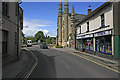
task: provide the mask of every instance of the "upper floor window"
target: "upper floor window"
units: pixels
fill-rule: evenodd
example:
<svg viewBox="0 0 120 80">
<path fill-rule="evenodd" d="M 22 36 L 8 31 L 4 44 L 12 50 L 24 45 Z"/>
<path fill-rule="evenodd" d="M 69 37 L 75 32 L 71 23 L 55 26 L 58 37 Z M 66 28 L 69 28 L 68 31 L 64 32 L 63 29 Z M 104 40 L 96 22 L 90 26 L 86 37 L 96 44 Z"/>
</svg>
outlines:
<svg viewBox="0 0 120 80">
<path fill-rule="evenodd" d="M 81 33 L 81 25 L 80 27 L 80 35 Z"/>
<path fill-rule="evenodd" d="M 3 14 L 8 15 L 8 2 L 2 2 L 2 12 Z"/>
<path fill-rule="evenodd" d="M 16 2 L 15 6 L 16 10 L 15 8 L 15 14 L 18 15 L 18 4 Z"/>
<path fill-rule="evenodd" d="M 101 17 L 101 27 L 105 27 L 105 23 L 104 14 L 102 14 Z"/>
<path fill-rule="evenodd" d="M 89 32 L 89 22 L 87 22 L 87 32 Z"/>
</svg>

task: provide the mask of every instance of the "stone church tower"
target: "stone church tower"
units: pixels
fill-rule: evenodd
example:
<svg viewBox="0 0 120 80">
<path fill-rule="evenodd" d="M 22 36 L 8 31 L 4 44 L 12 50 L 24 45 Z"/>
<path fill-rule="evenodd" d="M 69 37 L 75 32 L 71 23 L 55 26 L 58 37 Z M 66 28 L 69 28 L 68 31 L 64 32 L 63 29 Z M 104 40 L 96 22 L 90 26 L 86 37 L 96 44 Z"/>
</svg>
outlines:
<svg viewBox="0 0 120 80">
<path fill-rule="evenodd" d="M 62 11 L 63 7 L 62 9 L 62 0 L 60 0 L 59 5 L 59 10 L 57 20 L 57 36 L 56 41 L 57 45 L 67 47 L 74 48 L 75 46 L 75 24 L 84 17 L 85 17 L 85 15 L 79 14 L 75 14 L 74 6 L 72 7 L 72 11 L 73 12 L 69 13 L 69 7 L 68 0 L 65 0 L 64 5 L 64 11 Z"/>
</svg>

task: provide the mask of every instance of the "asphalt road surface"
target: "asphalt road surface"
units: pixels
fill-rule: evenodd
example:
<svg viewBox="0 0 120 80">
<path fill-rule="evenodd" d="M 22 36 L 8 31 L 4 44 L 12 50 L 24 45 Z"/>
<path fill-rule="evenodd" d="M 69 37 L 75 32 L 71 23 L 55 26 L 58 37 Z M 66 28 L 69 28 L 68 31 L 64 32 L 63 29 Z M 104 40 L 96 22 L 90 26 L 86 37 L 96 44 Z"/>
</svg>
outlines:
<svg viewBox="0 0 120 80">
<path fill-rule="evenodd" d="M 29 50 L 36 56 L 38 60 L 38 64 L 32 73 L 29 78 L 118 78 L 118 73 L 117 73 L 113 71 L 96 64 L 86 60 L 74 55 L 70 54 L 66 52 L 58 51 L 54 49 L 51 48 L 47 49 L 40 49 L 39 46 L 35 46 L 27 48 Z"/>
</svg>

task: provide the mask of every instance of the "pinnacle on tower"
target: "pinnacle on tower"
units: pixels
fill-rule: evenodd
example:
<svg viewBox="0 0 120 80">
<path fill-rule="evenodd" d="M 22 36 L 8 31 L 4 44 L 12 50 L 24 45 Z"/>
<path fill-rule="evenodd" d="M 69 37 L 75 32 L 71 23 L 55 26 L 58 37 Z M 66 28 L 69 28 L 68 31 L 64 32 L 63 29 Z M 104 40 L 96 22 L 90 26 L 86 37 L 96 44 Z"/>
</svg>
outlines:
<svg viewBox="0 0 120 80">
<path fill-rule="evenodd" d="M 75 15 L 74 5 L 73 4 L 72 11 L 71 15 Z"/>
<path fill-rule="evenodd" d="M 69 7 L 68 9 L 69 4 L 68 6 L 68 0 L 65 0 L 64 9 L 64 13 L 67 14 L 69 13 Z"/>
<path fill-rule="evenodd" d="M 62 16 L 62 0 L 60 0 L 59 3 L 59 12 L 58 16 Z"/>
</svg>

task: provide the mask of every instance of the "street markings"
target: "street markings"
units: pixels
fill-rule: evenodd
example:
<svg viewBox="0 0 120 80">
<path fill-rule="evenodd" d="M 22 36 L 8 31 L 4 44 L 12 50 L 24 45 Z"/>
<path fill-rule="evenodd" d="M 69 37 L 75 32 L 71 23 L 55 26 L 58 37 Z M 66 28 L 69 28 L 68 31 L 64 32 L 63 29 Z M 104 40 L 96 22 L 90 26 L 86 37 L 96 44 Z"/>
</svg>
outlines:
<svg viewBox="0 0 120 80">
<path fill-rule="evenodd" d="M 120 72 L 116 70 L 106 66 L 97 62 L 90 59 L 84 57 L 72 52 L 67 52 L 71 54 L 79 57 L 89 61 L 101 66 L 108 69 L 118 73 L 120 73 Z"/>
<path fill-rule="evenodd" d="M 24 49 L 28 51 L 34 56 L 34 57 L 36 61 L 36 62 L 33 66 L 32 68 L 27 74 L 24 79 L 25 80 L 27 80 L 33 71 L 36 67 L 38 63 L 38 59 L 37 58 L 31 51 L 26 48 Z"/>
<path fill-rule="evenodd" d="M 69 69 L 71 68 L 62 60 L 63 64 Z"/>
</svg>

